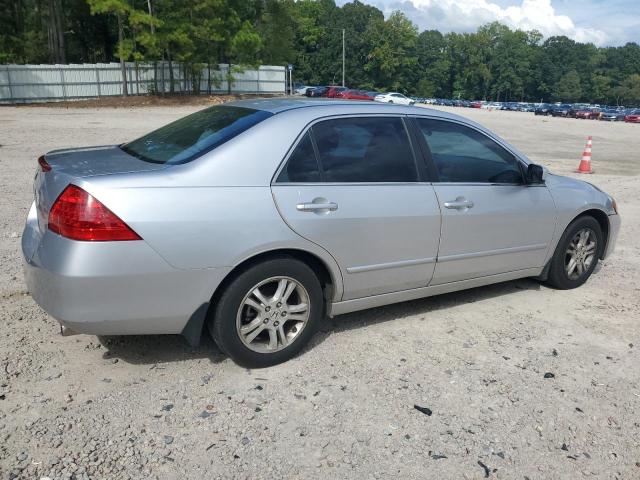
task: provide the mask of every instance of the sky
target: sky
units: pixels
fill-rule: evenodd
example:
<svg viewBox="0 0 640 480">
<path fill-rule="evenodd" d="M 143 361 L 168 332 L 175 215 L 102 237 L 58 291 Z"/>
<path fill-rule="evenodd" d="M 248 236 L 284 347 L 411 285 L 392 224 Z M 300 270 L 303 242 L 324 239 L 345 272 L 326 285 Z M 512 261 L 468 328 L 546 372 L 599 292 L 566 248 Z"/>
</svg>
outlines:
<svg viewBox="0 0 640 480">
<path fill-rule="evenodd" d="M 360 0 L 364 3 L 376 6 L 388 16 L 392 11 L 399 10 L 405 13 L 420 30 L 436 29 L 442 32 L 473 32 L 480 25 L 496 20 L 509 26 L 526 30 L 537 29 L 546 37 L 554 35 L 565 35 L 577 41 L 594 43 L 599 46 L 616 46 L 631 42 L 640 43 L 640 0 Z M 341 5 L 348 2 L 343 0 L 336 2 Z"/>
</svg>

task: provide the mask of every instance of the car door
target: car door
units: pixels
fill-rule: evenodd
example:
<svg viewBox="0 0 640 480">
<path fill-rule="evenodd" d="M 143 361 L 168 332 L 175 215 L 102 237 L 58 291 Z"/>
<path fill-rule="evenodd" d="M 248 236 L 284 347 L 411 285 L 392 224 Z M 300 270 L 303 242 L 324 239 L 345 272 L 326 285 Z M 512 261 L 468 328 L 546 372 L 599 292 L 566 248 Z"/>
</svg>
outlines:
<svg viewBox="0 0 640 480">
<path fill-rule="evenodd" d="M 343 272 L 344 300 L 427 286 L 432 276 L 438 247 L 440 227 L 440 211 L 433 187 L 428 183 L 422 182 L 403 116 L 357 116 L 326 119 L 316 122 L 301 136 L 272 184 L 272 192 L 280 213 L 291 228 L 300 235 L 326 249 L 336 260 Z"/>
<path fill-rule="evenodd" d="M 453 121 L 429 118 L 415 118 L 420 140 L 433 175 L 438 180 L 433 184 L 442 212 L 442 233 L 435 272 L 431 284 L 435 285 L 543 266 L 555 229 L 556 207 L 545 184 L 527 185 L 524 181 L 524 167 L 517 157 L 480 130 Z"/>
</svg>

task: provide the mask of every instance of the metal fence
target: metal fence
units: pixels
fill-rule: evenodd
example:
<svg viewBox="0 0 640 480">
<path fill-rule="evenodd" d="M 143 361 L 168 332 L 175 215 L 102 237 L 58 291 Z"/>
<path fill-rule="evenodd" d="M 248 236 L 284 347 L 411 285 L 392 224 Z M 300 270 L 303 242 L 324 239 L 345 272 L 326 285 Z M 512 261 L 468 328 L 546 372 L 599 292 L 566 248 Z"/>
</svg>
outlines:
<svg viewBox="0 0 640 480">
<path fill-rule="evenodd" d="M 0 103 L 23 103 L 68 100 L 122 95 L 122 76 L 120 63 L 100 63 L 98 64 L 40 65 L 0 65 Z M 198 90 L 202 93 L 225 93 L 229 91 L 227 79 L 229 66 L 225 64 L 202 68 L 199 72 L 194 87 L 192 77 L 182 64 L 174 62 L 171 67 L 173 75 L 171 74 L 168 62 L 158 62 L 154 64 L 138 64 L 126 62 L 128 93 L 134 95 L 153 93 L 170 92 L 172 82 L 174 92 L 190 92 Z M 231 93 L 266 94 L 283 94 L 286 89 L 286 72 L 284 66 L 261 66 L 256 69 L 247 69 L 231 66 Z"/>
</svg>

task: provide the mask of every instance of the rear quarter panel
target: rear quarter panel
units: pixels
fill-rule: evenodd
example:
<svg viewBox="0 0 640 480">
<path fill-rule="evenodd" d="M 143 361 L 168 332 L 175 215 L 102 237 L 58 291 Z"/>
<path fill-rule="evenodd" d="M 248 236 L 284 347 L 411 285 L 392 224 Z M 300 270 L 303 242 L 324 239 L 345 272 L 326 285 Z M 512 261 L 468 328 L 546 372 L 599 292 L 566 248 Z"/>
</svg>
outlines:
<svg viewBox="0 0 640 480">
<path fill-rule="evenodd" d="M 114 188 L 103 185 L 97 180 L 83 187 L 98 198 L 135 231 L 162 257 L 175 269 L 198 269 L 234 267 L 257 254 L 280 249 L 298 249 L 312 253 L 322 260 L 332 274 L 335 293 L 339 299 L 342 293 L 342 279 L 339 268 L 331 255 L 320 247 L 299 236 L 288 227 L 277 211 L 269 186 L 202 187 L 186 186 L 158 187 L 136 187 Z M 112 179 L 105 179 L 105 183 L 111 183 Z"/>
</svg>

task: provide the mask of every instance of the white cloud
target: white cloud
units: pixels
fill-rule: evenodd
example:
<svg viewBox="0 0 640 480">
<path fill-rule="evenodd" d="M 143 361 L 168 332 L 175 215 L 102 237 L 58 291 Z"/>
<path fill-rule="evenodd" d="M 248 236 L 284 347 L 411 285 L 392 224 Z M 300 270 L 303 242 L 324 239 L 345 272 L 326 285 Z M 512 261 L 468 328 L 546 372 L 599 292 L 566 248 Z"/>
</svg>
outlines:
<svg viewBox="0 0 640 480">
<path fill-rule="evenodd" d="M 612 38 L 601 29 L 576 26 L 570 16 L 557 14 L 550 0 L 521 0 L 520 4 L 505 7 L 488 0 L 364 0 L 368 3 L 378 6 L 387 16 L 394 10 L 400 10 L 406 13 L 410 19 L 422 29 L 437 29 L 443 31 L 474 31 L 479 25 L 496 20 L 511 27 L 526 30 L 536 29 L 546 37 L 554 35 L 564 35 L 581 42 L 590 42 L 600 45 L 608 44 Z"/>
</svg>

